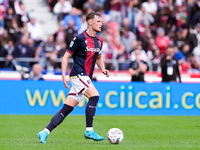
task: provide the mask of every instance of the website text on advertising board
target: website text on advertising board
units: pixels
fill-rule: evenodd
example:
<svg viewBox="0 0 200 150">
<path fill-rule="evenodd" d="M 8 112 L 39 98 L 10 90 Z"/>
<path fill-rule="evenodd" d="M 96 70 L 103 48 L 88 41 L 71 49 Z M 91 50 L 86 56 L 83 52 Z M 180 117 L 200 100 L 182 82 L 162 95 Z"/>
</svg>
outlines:
<svg viewBox="0 0 200 150">
<path fill-rule="evenodd" d="M 132 108 L 136 107 L 140 109 L 144 109 L 148 108 L 153 109 L 160 109 L 165 108 L 169 109 L 169 108 L 173 107 L 178 110 L 179 105 L 173 105 L 172 102 L 171 91 L 171 87 L 167 85 L 165 93 L 161 93 L 160 91 L 154 91 L 150 92 L 142 91 L 135 93 L 134 92 L 133 86 L 129 85 L 129 86 L 120 85 L 120 91 L 116 91 L 112 90 L 108 91 L 105 95 L 101 95 L 104 101 L 99 103 L 98 107 L 102 107 L 105 106 L 112 109 L 119 107 L 122 108 L 127 107 L 131 109 Z M 37 88 L 35 91 L 31 91 L 27 88 L 25 92 L 29 105 L 32 106 L 32 107 L 38 105 L 42 107 L 46 105 L 47 99 L 49 99 L 50 98 L 54 106 L 57 107 L 64 103 L 67 95 L 63 90 L 60 90 L 56 96 L 56 91 L 46 89 L 44 93 L 41 93 Z M 200 109 L 200 93 L 195 94 L 189 91 L 184 93 L 183 94 L 179 99 L 181 107 L 188 110 L 192 109 L 196 107 L 196 108 Z M 80 104 L 79 102 L 79 107 L 84 107 L 87 101 L 86 97 Z M 142 99 L 148 99 L 148 101 L 143 102 Z M 117 101 L 112 101 L 112 99 L 117 99 Z M 127 90 L 125 92 L 125 89 L 129 89 Z M 191 104 L 191 100 L 192 98 L 192 102 Z"/>
</svg>

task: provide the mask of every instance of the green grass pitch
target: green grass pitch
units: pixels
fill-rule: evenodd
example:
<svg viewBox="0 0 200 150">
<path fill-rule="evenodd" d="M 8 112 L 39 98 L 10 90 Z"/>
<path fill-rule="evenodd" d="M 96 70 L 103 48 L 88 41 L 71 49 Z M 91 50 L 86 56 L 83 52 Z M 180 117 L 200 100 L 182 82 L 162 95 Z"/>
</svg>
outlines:
<svg viewBox="0 0 200 150">
<path fill-rule="evenodd" d="M 62 124 L 55 129 L 49 136 L 47 140 L 47 144 L 41 144 L 36 136 L 37 132 L 44 129 L 49 122 L 52 116 L 48 115 L 0 115 L 0 150 L 73 150 L 200 150 L 200 116 L 95 116 L 94 125 L 95 131 L 106 138 L 107 131 L 111 128 L 116 127 L 121 129 L 124 134 L 123 142 L 117 145 L 109 143 L 107 139 L 98 142 L 84 138 L 85 126 L 85 116 L 72 115 L 67 117 Z"/>
</svg>

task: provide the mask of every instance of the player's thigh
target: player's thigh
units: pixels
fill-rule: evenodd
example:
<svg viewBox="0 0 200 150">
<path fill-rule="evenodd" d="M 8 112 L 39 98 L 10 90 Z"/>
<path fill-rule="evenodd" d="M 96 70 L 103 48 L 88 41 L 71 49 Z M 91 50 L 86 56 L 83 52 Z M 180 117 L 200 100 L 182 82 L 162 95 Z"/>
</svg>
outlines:
<svg viewBox="0 0 200 150">
<path fill-rule="evenodd" d="M 78 103 L 79 102 L 75 99 L 69 96 L 68 96 L 65 102 L 65 104 L 69 105 L 70 106 L 75 107 Z"/>
<path fill-rule="evenodd" d="M 99 96 L 99 92 L 97 90 L 94 86 L 89 87 L 85 92 L 84 95 L 89 98 L 95 96 Z"/>
</svg>

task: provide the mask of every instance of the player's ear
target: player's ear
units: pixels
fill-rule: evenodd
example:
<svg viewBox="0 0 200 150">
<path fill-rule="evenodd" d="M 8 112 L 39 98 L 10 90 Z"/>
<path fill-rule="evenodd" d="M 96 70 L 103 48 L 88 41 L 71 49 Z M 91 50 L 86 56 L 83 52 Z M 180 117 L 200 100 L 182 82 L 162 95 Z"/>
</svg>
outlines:
<svg viewBox="0 0 200 150">
<path fill-rule="evenodd" d="M 89 19 L 88 22 L 89 25 L 92 25 L 93 23 L 93 19 Z"/>
</svg>

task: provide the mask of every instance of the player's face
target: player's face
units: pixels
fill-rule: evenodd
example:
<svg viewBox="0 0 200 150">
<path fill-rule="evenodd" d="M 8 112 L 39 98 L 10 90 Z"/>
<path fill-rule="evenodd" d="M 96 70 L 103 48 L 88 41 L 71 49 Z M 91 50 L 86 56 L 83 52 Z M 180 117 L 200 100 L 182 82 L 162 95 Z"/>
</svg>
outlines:
<svg viewBox="0 0 200 150">
<path fill-rule="evenodd" d="M 101 17 L 97 16 L 95 16 L 93 20 L 93 22 L 92 26 L 93 30 L 97 32 L 101 32 L 102 26 L 103 25 L 102 22 Z"/>
</svg>

